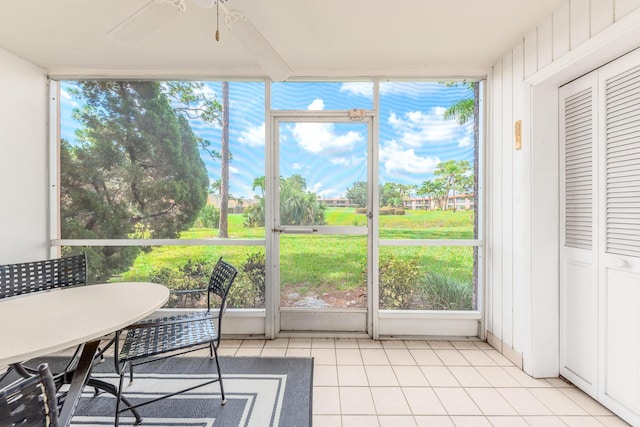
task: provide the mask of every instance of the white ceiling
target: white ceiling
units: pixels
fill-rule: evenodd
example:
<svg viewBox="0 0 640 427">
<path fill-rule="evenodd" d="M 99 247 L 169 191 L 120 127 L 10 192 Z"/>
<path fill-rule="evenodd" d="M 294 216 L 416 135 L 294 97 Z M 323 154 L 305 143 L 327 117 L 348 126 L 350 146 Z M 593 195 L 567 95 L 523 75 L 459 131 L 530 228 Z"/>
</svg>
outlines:
<svg viewBox="0 0 640 427">
<path fill-rule="evenodd" d="M 558 9 L 565 0 L 312 0 L 228 0 L 222 6 L 242 11 L 291 69 L 293 77 L 406 77 L 447 75 L 480 76 L 540 22 Z M 217 77 L 264 76 L 265 72 L 249 52 L 224 25 L 224 15 L 220 19 L 220 42 L 215 42 L 216 8 L 203 9 L 186 0 L 186 11 L 158 28 L 144 30 L 147 35 L 137 46 L 124 45 L 104 35 L 151 0 L 0 0 L 0 47 L 43 68 L 53 76 L 144 76 L 155 77 L 206 76 Z"/>
</svg>

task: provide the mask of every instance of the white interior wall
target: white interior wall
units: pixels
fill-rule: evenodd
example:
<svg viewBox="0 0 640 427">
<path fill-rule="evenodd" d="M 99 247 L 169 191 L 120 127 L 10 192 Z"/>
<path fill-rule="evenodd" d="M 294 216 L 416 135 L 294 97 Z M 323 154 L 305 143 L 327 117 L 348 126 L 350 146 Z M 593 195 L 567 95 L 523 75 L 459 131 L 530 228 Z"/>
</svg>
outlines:
<svg viewBox="0 0 640 427">
<path fill-rule="evenodd" d="M 568 0 L 560 9 L 523 36 L 523 40 L 494 65 L 489 80 L 491 102 L 488 151 L 488 229 L 486 246 L 488 263 L 487 280 L 487 329 L 489 342 L 511 359 L 522 364 L 524 370 L 535 377 L 557 376 L 559 371 L 558 231 L 558 120 L 557 87 L 627 52 L 640 46 L 640 0 Z M 514 124 L 522 119 L 523 145 L 521 150 L 514 150 Z"/>
<path fill-rule="evenodd" d="M 48 192 L 47 188 L 48 166 L 48 106 L 47 79 L 41 69 L 5 51 L 0 49 L 0 183 L 0 264 L 18 262 L 44 258 L 48 256 Z"/>
</svg>

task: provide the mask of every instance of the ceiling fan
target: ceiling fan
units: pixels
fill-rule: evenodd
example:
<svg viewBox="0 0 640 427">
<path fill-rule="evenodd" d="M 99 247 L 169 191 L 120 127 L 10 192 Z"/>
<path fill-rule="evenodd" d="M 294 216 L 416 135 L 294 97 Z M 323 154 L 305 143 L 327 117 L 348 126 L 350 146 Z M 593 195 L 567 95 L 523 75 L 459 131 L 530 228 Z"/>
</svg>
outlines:
<svg viewBox="0 0 640 427">
<path fill-rule="evenodd" d="M 190 0 L 194 5 L 203 8 L 210 8 L 215 6 L 220 9 L 216 11 L 218 18 L 221 10 L 223 14 L 226 26 L 232 36 L 252 55 L 263 70 L 273 81 L 284 81 L 293 74 L 286 63 L 255 26 L 242 12 L 234 9 L 227 9 L 223 4 L 226 0 Z M 109 38 L 128 45 L 135 46 L 148 37 L 158 28 L 183 14 L 187 7 L 185 0 L 150 0 L 143 7 L 120 23 L 105 35 Z M 219 40 L 219 33 L 216 27 L 216 40 Z"/>
</svg>

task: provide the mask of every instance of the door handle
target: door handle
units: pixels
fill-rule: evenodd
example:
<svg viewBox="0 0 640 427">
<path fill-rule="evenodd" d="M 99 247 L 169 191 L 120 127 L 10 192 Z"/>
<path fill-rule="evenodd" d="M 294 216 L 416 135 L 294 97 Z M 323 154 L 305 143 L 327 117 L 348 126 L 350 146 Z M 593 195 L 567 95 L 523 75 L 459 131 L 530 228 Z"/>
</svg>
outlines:
<svg viewBox="0 0 640 427">
<path fill-rule="evenodd" d="M 626 261 L 623 259 L 617 259 L 614 264 L 616 268 L 623 268 L 627 266 L 628 265 Z"/>
<path fill-rule="evenodd" d="M 276 228 L 272 229 L 273 232 L 289 234 L 308 234 L 317 233 L 319 229 L 315 228 L 311 228 L 299 229 L 300 228 L 293 229 L 279 228 Z"/>
</svg>

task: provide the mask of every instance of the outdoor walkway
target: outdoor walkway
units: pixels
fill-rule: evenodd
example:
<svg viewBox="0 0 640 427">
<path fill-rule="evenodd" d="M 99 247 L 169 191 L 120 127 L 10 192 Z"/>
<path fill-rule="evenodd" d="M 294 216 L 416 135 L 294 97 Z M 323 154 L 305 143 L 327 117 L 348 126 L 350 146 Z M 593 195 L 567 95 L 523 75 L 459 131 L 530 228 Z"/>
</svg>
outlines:
<svg viewBox="0 0 640 427">
<path fill-rule="evenodd" d="M 484 342 L 430 341 L 375 341 L 367 339 L 293 339 L 259 340 L 221 340 L 221 355 L 314 357 L 313 427 L 470 426 L 474 427 L 491 426 L 519 427 L 524 426 L 627 426 L 624 422 L 580 390 L 560 379 L 533 379 Z"/>
</svg>

